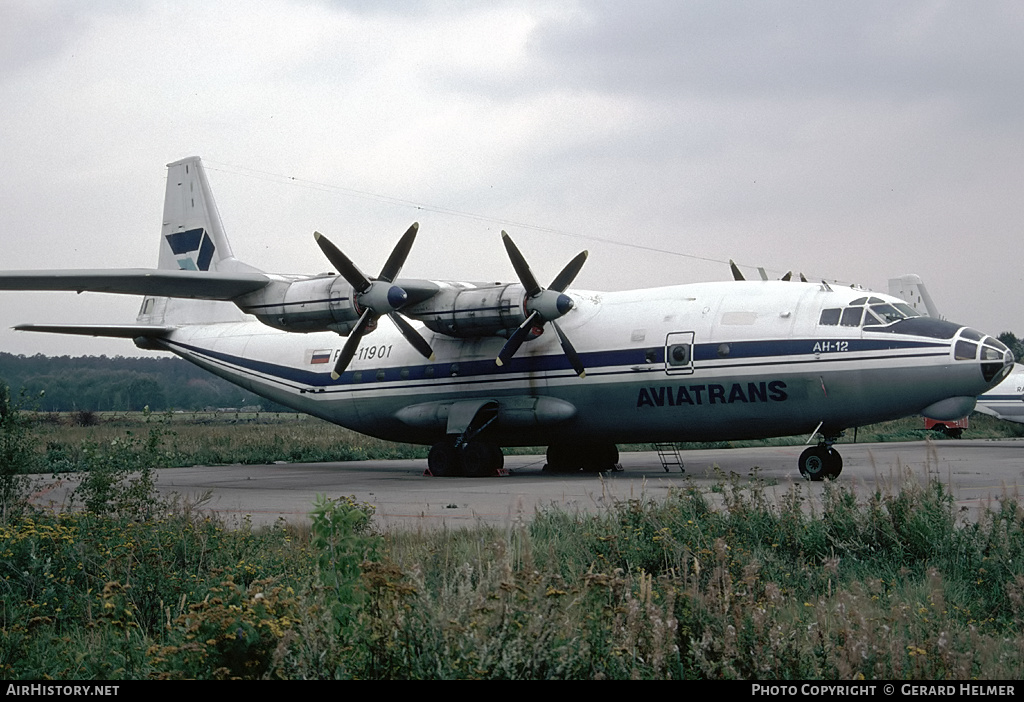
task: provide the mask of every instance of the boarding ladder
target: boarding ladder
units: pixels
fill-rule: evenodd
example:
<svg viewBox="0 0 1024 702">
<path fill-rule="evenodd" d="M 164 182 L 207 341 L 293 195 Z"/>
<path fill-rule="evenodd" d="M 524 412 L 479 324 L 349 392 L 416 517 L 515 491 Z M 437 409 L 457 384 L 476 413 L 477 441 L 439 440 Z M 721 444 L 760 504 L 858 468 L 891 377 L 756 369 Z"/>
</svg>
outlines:
<svg viewBox="0 0 1024 702">
<path fill-rule="evenodd" d="M 655 446 L 661 463 L 665 472 L 670 472 L 670 467 L 674 466 L 678 466 L 680 472 L 685 472 L 683 461 L 677 444 L 673 443 L 656 443 Z"/>
</svg>

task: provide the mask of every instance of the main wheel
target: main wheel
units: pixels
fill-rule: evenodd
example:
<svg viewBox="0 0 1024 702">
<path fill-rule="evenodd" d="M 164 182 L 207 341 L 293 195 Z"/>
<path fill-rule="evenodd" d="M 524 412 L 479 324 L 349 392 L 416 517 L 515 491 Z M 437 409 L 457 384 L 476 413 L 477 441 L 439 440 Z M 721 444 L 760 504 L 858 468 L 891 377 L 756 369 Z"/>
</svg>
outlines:
<svg viewBox="0 0 1024 702">
<path fill-rule="evenodd" d="M 499 446 L 486 441 L 471 441 L 461 449 L 461 460 L 466 475 L 476 477 L 498 476 L 503 466 L 503 455 Z"/>
<path fill-rule="evenodd" d="M 841 473 L 843 464 L 840 454 L 831 447 L 821 445 L 808 448 L 801 455 L 798 461 L 798 467 L 802 476 L 813 481 L 820 481 L 826 478 L 834 479 Z"/>
<path fill-rule="evenodd" d="M 596 443 L 579 445 L 573 444 L 553 444 L 548 447 L 546 471 L 558 473 L 593 472 L 602 472 L 615 470 L 619 457 L 619 453 L 615 444 Z"/>
<path fill-rule="evenodd" d="M 428 468 L 431 474 L 437 477 L 448 477 L 459 476 L 463 474 L 463 464 L 462 459 L 453 442 L 447 439 L 432 446 L 428 455 Z"/>
</svg>

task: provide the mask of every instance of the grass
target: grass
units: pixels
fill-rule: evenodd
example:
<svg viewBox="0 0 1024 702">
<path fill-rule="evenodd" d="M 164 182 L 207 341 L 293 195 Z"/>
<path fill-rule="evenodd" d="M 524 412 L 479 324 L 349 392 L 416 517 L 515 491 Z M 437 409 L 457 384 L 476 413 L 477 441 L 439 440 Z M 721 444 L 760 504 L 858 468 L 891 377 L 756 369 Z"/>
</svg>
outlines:
<svg viewBox="0 0 1024 702">
<path fill-rule="evenodd" d="M 944 485 L 912 481 L 859 502 L 843 485 L 826 484 L 822 501 L 810 501 L 797 483 L 780 501 L 762 482 L 723 478 L 713 489 L 724 505 L 713 510 L 706 494 L 687 487 L 660 501 L 627 500 L 595 515 L 545 509 L 527 523 L 449 530 L 377 532 L 370 507 L 350 499 L 318 501 L 309 527 L 229 528 L 191 504 L 156 500 L 147 472 L 176 460 L 256 461 L 300 445 L 299 456 L 405 451 L 308 419 L 243 416 L 102 417 L 84 427 L 71 426 L 66 416 L 14 422 L 7 413 L 5 456 L 18 461 L 89 469 L 76 511 L 57 515 L 24 506 L 3 510 L 0 520 L 0 677 L 7 679 L 315 678 L 430 679 L 1017 679 L 1024 673 L 1024 510 L 1008 496 L 970 522 L 962 522 Z M 912 422 L 871 429 L 877 438 L 919 431 Z M 968 436 L 986 429 L 987 418 L 975 418 Z"/>
<path fill-rule="evenodd" d="M 240 464 L 265 464 L 279 461 L 308 462 L 384 459 L 426 458 L 429 447 L 378 440 L 306 415 L 283 413 L 202 412 L 152 414 L 114 413 L 44 413 L 32 415 L 33 430 L 39 439 L 35 449 L 40 462 L 38 472 L 61 472 L 81 470 L 83 446 L 109 446 L 113 442 L 144 436 L 154 429 L 159 430 L 163 464 L 169 466 Z M 907 418 L 861 428 L 856 437 L 858 442 L 883 442 L 948 439 L 939 433 L 923 429 L 921 418 Z M 981 414 L 974 414 L 964 438 L 1016 438 L 1024 436 L 1024 425 L 1003 421 Z M 798 445 L 806 442 L 806 435 L 765 440 L 680 444 L 681 448 L 733 448 L 769 445 Z M 653 444 L 621 445 L 620 451 L 653 450 Z M 543 447 L 505 449 L 506 453 L 544 453 Z M 855 437 L 849 431 L 838 443 L 851 443 Z"/>
<path fill-rule="evenodd" d="M 421 533 L 374 531 L 371 508 L 351 500 L 320 501 L 311 528 L 229 529 L 193 510 L 165 505 L 145 521 L 113 514 L 27 515 L 0 527 L 0 674 L 7 679 L 243 678 L 502 679 L 1018 679 L 1024 672 L 1024 510 L 1008 499 L 970 525 L 957 523 L 949 496 L 938 482 L 916 487 L 911 481 L 897 494 L 878 493 L 862 506 L 841 486 L 828 486 L 821 514 L 810 513 L 798 488 L 780 503 L 771 502 L 761 485 L 724 482 L 725 508 L 714 511 L 700 492 L 683 490 L 658 503 L 632 500 L 596 515 L 543 511 L 529 524 Z"/>
</svg>

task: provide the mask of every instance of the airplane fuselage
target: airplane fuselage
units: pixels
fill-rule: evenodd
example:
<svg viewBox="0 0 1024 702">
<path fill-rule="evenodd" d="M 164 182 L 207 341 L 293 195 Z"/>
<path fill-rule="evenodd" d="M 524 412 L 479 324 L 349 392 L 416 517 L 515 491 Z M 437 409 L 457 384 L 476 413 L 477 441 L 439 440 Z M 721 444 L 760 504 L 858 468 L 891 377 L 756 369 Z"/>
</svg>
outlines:
<svg viewBox="0 0 1024 702">
<path fill-rule="evenodd" d="M 585 378 L 576 377 L 551 332 L 526 343 L 510 364 L 500 367 L 493 361 L 505 340 L 500 335 L 466 340 L 439 334 L 427 337 L 436 357 L 430 362 L 414 352 L 388 321 L 364 337 L 347 370 L 335 381 L 329 371 L 345 339 L 333 333 L 287 334 L 253 321 L 180 328 L 160 344 L 215 373 L 278 402 L 366 434 L 397 441 L 433 444 L 450 429 L 449 414 L 454 403 L 495 400 L 500 404 L 496 422 L 487 430 L 490 440 L 502 446 L 598 441 L 617 443 L 732 439 L 829 432 L 912 414 L 951 398 L 974 398 L 987 387 L 980 351 L 973 358 L 956 360 L 955 349 L 966 328 L 936 320 L 905 333 L 894 332 L 891 325 L 822 324 L 822 310 L 847 308 L 865 292 L 814 284 L 754 281 L 694 284 L 612 293 L 571 291 L 575 307 L 561 322 L 571 336 L 588 371 Z"/>
</svg>

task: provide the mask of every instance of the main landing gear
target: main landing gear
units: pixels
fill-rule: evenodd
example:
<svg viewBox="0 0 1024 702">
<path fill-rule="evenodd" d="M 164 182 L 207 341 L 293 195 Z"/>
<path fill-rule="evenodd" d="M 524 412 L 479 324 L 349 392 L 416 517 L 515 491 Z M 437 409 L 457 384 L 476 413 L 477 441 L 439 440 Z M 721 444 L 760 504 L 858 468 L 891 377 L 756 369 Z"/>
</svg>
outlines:
<svg viewBox="0 0 1024 702">
<path fill-rule="evenodd" d="M 836 479 L 840 474 L 843 467 L 842 457 L 832 446 L 836 438 L 826 438 L 820 443 L 803 451 L 798 461 L 798 467 L 802 476 L 813 481 L 821 481 L 825 479 Z"/>
<path fill-rule="evenodd" d="M 500 447 L 486 440 L 474 439 L 467 442 L 460 442 L 457 437 L 450 436 L 432 447 L 428 455 L 428 472 L 435 477 L 483 477 L 503 475 L 503 455 Z"/>
<path fill-rule="evenodd" d="M 467 441 L 460 441 L 460 436 L 449 436 L 431 448 L 428 457 L 428 473 L 436 477 L 482 477 L 504 475 L 502 450 L 495 443 L 477 438 Z M 615 444 L 598 443 L 581 445 L 571 444 L 556 444 L 549 446 L 547 453 L 547 463 L 544 468 L 545 472 L 562 474 L 573 473 L 591 473 L 623 470 L 618 464 L 619 454 Z"/>
</svg>

